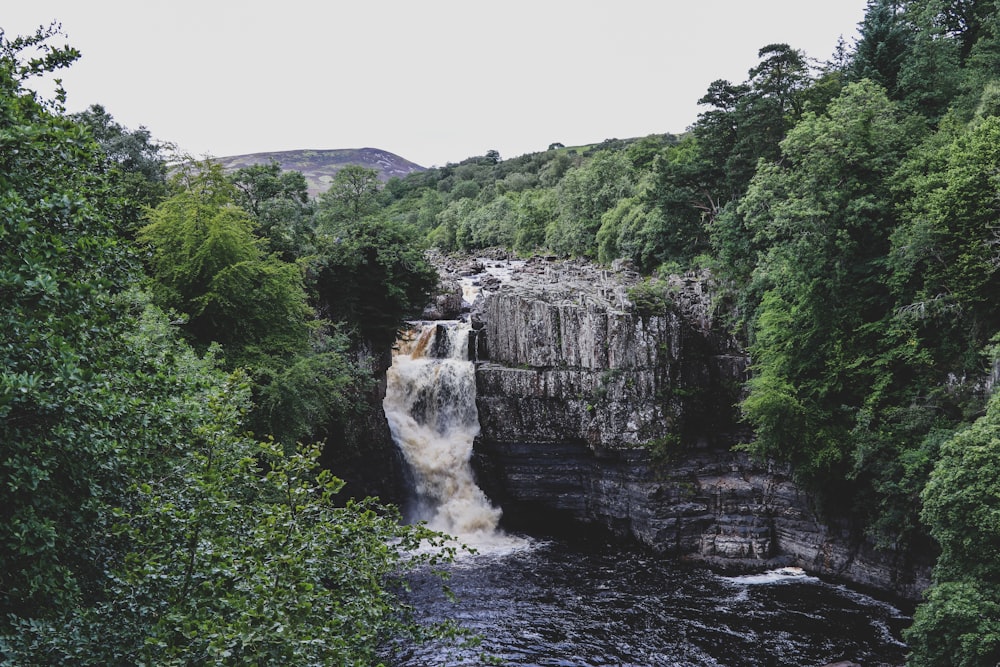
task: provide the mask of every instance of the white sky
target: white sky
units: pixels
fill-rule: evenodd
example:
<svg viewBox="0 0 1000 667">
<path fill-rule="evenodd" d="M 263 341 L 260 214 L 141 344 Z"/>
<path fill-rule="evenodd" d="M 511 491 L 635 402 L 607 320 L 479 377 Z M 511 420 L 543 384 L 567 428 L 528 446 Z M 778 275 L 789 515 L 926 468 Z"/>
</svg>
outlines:
<svg viewBox="0 0 1000 667">
<path fill-rule="evenodd" d="M 145 125 L 157 139 L 173 142 L 195 156 L 225 156 L 276 150 L 380 147 L 424 166 L 442 165 L 496 149 L 505 158 L 543 150 L 553 141 L 572 145 L 686 130 L 702 109 L 696 103 L 714 79 L 744 82 L 761 46 L 782 41 L 818 60 L 829 60 L 841 35 L 853 45 L 867 0 L 492 0 L 168 0 L 9 0 L 0 12 L 0 24 L 9 39 L 55 20 L 61 21 L 67 42 L 82 51 L 82 59 L 62 74 L 71 112 L 99 102 L 122 124 L 133 129 Z"/>
</svg>

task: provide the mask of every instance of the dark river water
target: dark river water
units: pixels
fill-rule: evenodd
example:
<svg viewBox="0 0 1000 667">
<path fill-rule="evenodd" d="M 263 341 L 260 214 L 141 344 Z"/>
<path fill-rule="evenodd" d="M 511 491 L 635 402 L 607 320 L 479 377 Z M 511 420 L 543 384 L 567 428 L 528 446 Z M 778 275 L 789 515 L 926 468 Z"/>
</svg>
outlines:
<svg viewBox="0 0 1000 667">
<path fill-rule="evenodd" d="M 904 664 L 906 649 L 898 637 L 910 619 L 896 607 L 841 586 L 795 572 L 729 577 L 698 567 L 619 546 L 543 542 L 511 553 L 465 557 L 451 566 L 448 584 L 459 599 L 451 603 L 441 592 L 441 580 L 427 572 L 414 575 L 409 599 L 423 621 L 453 618 L 482 637 L 480 646 L 458 648 L 434 644 L 403 648 L 388 661 L 395 667 L 493 664 L 577 667 L 592 666 L 772 666 L 807 667 L 847 661 L 869 666 Z"/>
</svg>

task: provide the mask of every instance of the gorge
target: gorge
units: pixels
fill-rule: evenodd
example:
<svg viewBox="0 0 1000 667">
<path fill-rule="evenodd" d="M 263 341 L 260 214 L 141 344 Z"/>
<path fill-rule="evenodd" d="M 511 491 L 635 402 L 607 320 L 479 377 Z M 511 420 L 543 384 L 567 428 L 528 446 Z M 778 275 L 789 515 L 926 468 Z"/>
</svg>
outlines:
<svg viewBox="0 0 1000 667">
<path fill-rule="evenodd" d="M 642 304 L 641 279 L 624 264 L 607 270 L 584 262 L 536 258 L 527 261 L 479 260 L 471 266 L 441 265 L 446 288 L 426 314 L 459 317 L 462 303 L 462 273 L 479 295 L 469 314 L 468 346 L 473 360 L 478 425 L 471 457 L 477 481 L 491 501 L 503 511 L 502 526 L 537 534 L 600 532 L 621 541 L 635 541 L 656 553 L 679 557 L 731 572 L 750 572 L 793 565 L 817 575 L 913 600 L 928 584 L 933 555 L 878 550 L 847 519 L 820 516 L 809 494 L 795 484 L 789 468 L 754 460 L 733 447 L 751 436 L 740 424 L 736 406 L 750 360 L 711 313 L 711 277 L 707 274 L 676 275 L 661 287 L 666 298 Z"/>
</svg>

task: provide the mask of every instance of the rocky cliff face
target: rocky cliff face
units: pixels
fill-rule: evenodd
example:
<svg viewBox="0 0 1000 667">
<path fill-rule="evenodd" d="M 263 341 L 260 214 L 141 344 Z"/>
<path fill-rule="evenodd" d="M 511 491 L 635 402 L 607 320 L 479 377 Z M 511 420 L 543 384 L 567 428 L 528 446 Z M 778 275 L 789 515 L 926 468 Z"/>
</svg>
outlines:
<svg viewBox="0 0 1000 667">
<path fill-rule="evenodd" d="M 749 435 L 740 429 L 734 407 L 747 370 L 747 359 L 735 341 L 714 324 L 709 305 L 710 278 L 705 274 L 674 278 L 658 288 L 666 298 L 638 311 L 628 291 L 640 278 L 626 269 L 602 270 L 587 264 L 536 259 L 529 262 L 504 285 L 483 291 L 471 318 L 477 333 L 477 399 L 481 428 L 474 460 L 482 487 L 503 509 L 508 526 L 550 531 L 590 526 L 641 542 L 658 551 L 698 559 L 731 569 L 755 569 L 777 565 L 796 565 L 818 573 L 915 598 L 928 583 L 926 564 L 913 564 L 903 555 L 880 553 L 853 534 L 849 526 L 822 524 L 812 509 L 809 497 L 793 484 L 788 470 L 754 462 L 731 448 Z"/>
<path fill-rule="evenodd" d="M 402 453 L 393 441 L 383 407 L 383 401 L 386 391 L 386 370 L 392 362 L 390 351 L 375 354 L 366 343 L 353 350 L 353 362 L 361 367 L 369 369 L 376 382 L 363 397 L 363 401 L 349 419 L 340 424 L 332 424 L 321 457 L 321 464 L 346 482 L 339 499 L 377 497 L 384 502 L 402 506 L 409 500 L 408 488 L 412 488 L 408 478 L 409 474 Z"/>
</svg>

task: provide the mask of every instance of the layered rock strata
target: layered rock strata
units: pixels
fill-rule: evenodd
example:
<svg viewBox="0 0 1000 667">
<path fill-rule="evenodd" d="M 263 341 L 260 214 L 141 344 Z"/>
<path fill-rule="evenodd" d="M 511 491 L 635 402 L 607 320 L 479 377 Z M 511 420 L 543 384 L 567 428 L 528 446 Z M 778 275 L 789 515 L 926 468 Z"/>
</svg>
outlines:
<svg viewBox="0 0 1000 667">
<path fill-rule="evenodd" d="M 794 485 L 788 470 L 754 462 L 731 448 L 749 436 L 739 428 L 735 407 L 749 362 L 734 340 L 714 324 L 709 303 L 710 279 L 706 274 L 675 277 L 658 285 L 663 307 L 640 314 L 630 295 L 640 278 L 625 267 L 607 271 L 579 262 L 535 260 L 529 262 L 505 284 L 482 294 L 474 311 L 477 394 L 481 431 L 475 445 L 475 462 L 483 489 L 502 507 L 508 526 L 548 531 L 592 526 L 644 544 L 657 551 L 706 561 L 729 569 L 759 569 L 776 565 L 797 565 L 814 572 L 914 598 L 928 584 L 926 564 L 914 564 L 905 556 L 876 551 L 847 527 L 820 523 L 806 494 Z"/>
</svg>

